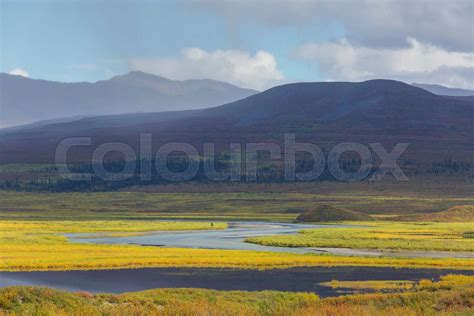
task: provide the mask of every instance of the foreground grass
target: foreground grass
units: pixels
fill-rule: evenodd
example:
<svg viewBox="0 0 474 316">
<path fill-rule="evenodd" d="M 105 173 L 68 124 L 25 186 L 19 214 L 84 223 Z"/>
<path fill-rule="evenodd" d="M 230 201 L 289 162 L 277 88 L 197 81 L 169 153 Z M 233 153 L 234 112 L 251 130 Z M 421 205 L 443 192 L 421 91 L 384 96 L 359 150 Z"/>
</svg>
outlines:
<svg viewBox="0 0 474 316">
<path fill-rule="evenodd" d="M 299 234 L 291 235 L 279 235 L 248 238 L 246 241 L 263 245 L 274 246 L 303 247 L 333 247 L 367 249 L 389 249 L 423 251 L 429 250 L 436 251 L 474 251 L 474 238 L 467 238 L 469 232 L 474 231 L 474 222 L 454 223 L 434 223 L 380 222 L 359 222 L 360 227 L 342 228 L 323 228 L 302 230 Z"/>
<path fill-rule="evenodd" d="M 146 247 L 131 245 L 106 245 L 71 243 L 62 234 L 73 232 L 93 233 L 106 232 L 110 234 L 128 232 L 135 233 L 144 233 L 148 230 L 160 230 L 164 227 L 176 229 L 218 228 L 224 224 L 214 223 L 214 227 L 208 222 L 186 223 L 132 221 L 0 221 L 0 271 L 63 270 L 112 269 L 154 267 L 226 267 L 263 269 L 302 266 L 367 266 L 456 269 L 474 270 L 473 260 L 465 259 L 445 258 L 441 259 L 419 258 L 408 259 L 404 258 L 385 258 L 321 255 L 247 251 Z"/>
<path fill-rule="evenodd" d="M 311 293 L 296 293 L 269 291 L 255 292 L 231 291 L 219 291 L 196 289 L 161 289 L 115 295 L 110 294 L 70 293 L 46 288 L 30 287 L 13 287 L 0 290 L 0 314 L 9 315 L 317 315 L 458 315 L 472 315 L 474 311 L 474 277 L 449 275 L 434 283 L 428 280 L 422 280 L 416 285 L 402 293 L 388 294 L 364 294 L 322 299 Z"/>
</svg>

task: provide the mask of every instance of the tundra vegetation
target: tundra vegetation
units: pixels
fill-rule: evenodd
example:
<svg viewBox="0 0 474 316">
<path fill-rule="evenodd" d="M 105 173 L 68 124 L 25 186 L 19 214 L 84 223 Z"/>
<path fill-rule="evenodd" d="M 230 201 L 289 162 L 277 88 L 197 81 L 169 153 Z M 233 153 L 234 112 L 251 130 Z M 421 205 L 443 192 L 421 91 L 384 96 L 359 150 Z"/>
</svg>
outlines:
<svg viewBox="0 0 474 316">
<path fill-rule="evenodd" d="M 369 215 L 363 213 L 355 212 L 342 208 L 323 204 L 311 209 L 304 212 L 296 218 L 296 222 L 328 222 L 351 221 L 370 221 L 375 219 Z"/>
<path fill-rule="evenodd" d="M 294 235 L 277 235 L 246 238 L 247 242 L 270 246 L 303 247 L 316 247 L 368 249 L 391 250 L 434 251 L 463 251 L 470 252 L 474 251 L 474 239 L 468 237 L 474 228 L 474 222 L 451 222 L 443 223 L 421 222 L 351 222 L 355 227 L 327 228 L 305 229 Z"/>
<path fill-rule="evenodd" d="M 40 287 L 13 287 L 0 289 L 0 314 L 5 315 L 283 315 L 361 315 L 472 315 L 474 311 L 474 276 L 448 275 L 443 277 L 437 282 L 423 280 L 409 286 L 402 282 L 395 286 L 399 292 L 393 293 L 379 293 L 348 295 L 339 297 L 322 299 L 312 293 L 297 293 L 270 291 L 253 292 L 237 291 L 220 291 L 197 289 L 159 289 L 119 294 L 93 294 L 86 292 L 72 293 Z M 352 284 L 343 284 L 349 288 Z"/>
<path fill-rule="evenodd" d="M 357 227 L 309 229 L 293 235 L 248 238 L 249 242 L 280 246 L 343 247 L 347 248 L 455 251 L 470 252 L 474 250 L 472 211 L 474 200 L 471 194 L 440 194 L 439 189 L 422 194 L 411 194 L 396 189 L 381 192 L 361 186 L 359 190 L 338 185 L 331 190 L 297 186 L 294 193 L 286 187 L 270 187 L 269 192 L 251 192 L 253 187 L 237 185 L 239 192 L 212 192 L 213 188 L 189 184 L 184 189 L 174 186 L 138 188 L 125 192 L 53 193 L 0 191 L 0 271 L 78 270 L 156 267 L 223 267 L 260 269 L 302 266 L 370 266 L 474 270 L 472 258 L 431 258 L 365 257 L 249 251 L 145 247 L 134 245 L 106 245 L 71 243 L 63 234 L 71 233 L 104 234 L 110 236 L 122 236 L 146 234 L 153 231 L 170 230 L 225 229 L 229 220 L 260 220 L 294 222 L 300 215 L 322 207 L 340 211 L 323 220 L 353 224 Z M 0 290 L 0 314 L 13 315 L 69 314 L 108 315 L 146 314 L 153 315 L 369 315 L 415 315 L 419 314 L 470 315 L 473 311 L 472 276 L 449 276 L 436 283 L 426 280 L 416 284 L 381 282 L 349 283 L 335 280 L 327 285 L 346 290 L 378 292 L 324 299 L 308 293 L 264 292 L 231 292 L 194 289 L 162 289 L 116 295 L 108 294 L 70 293 L 45 288 L 15 287 Z M 371 220 L 344 217 L 355 212 L 367 214 Z"/>
<path fill-rule="evenodd" d="M 220 250 L 177 248 L 144 247 L 136 245 L 111 245 L 72 243 L 63 235 L 67 233 L 86 233 L 116 235 L 144 234 L 150 231 L 165 230 L 211 229 L 224 228 L 226 224 L 210 222 L 171 222 L 149 221 L 34 221 L 2 220 L 0 224 L 0 270 L 7 271 L 38 270 L 104 269 L 151 267 L 213 267 L 266 268 L 304 266 L 370 266 L 428 268 L 447 268 L 473 270 L 472 258 L 410 258 L 364 257 L 248 251 L 238 250 Z M 398 245 L 412 250 L 417 244 L 420 249 L 433 249 L 432 243 L 442 249 L 469 251 L 473 249 L 474 239 L 462 237 L 462 233 L 467 230 L 473 231 L 472 223 L 415 224 L 405 223 L 390 223 L 356 222 L 362 227 L 352 228 L 329 228 L 320 230 L 328 234 L 326 242 L 343 247 L 365 247 L 372 245 L 384 248 L 388 245 Z M 291 246 L 302 245 L 300 238 L 312 237 L 317 232 L 309 230 L 296 235 L 285 235 L 284 241 Z M 248 241 L 282 245 L 282 242 L 274 242 L 279 236 L 252 238 Z M 452 239 L 442 243 L 443 238 Z M 380 236 L 378 241 L 375 236 Z M 351 238 L 349 233 L 355 236 Z"/>
<path fill-rule="evenodd" d="M 441 187 L 427 194 L 414 194 L 396 189 L 379 192 L 374 189 L 370 190 L 364 187 L 359 191 L 349 185 L 349 189 L 339 185 L 329 190 L 316 186 L 294 187 L 301 192 L 280 192 L 286 190 L 291 191 L 290 187 L 270 186 L 266 189 L 274 192 L 254 192 L 262 188 L 253 186 L 236 188 L 253 192 L 201 192 L 207 188 L 188 186 L 182 188 L 173 186 L 162 188 L 165 192 L 144 192 L 140 190 L 150 190 L 137 187 L 138 191 L 79 193 L 44 193 L 0 191 L 0 215 L 1 219 L 88 220 L 165 219 L 187 219 L 293 221 L 301 214 L 320 205 L 328 205 L 370 215 L 380 219 L 396 219 L 401 216 L 410 216 L 409 221 L 413 220 L 412 216 L 416 216 L 426 214 L 427 217 L 455 206 L 466 205 L 474 205 L 474 198 L 471 191 L 461 195 L 451 194 L 441 194 Z M 224 186 L 219 190 L 231 190 L 234 188 Z M 213 187 L 207 189 L 212 191 Z"/>
</svg>

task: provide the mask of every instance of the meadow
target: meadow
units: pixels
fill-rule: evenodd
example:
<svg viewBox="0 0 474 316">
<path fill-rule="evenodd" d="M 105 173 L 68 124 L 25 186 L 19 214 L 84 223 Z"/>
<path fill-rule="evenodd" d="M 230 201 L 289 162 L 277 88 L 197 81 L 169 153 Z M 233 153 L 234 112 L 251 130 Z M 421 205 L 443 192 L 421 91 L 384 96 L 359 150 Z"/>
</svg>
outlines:
<svg viewBox="0 0 474 316">
<path fill-rule="evenodd" d="M 0 289 L 0 315 L 153 315 L 286 315 L 357 315 L 471 315 L 474 311 L 474 276 L 446 275 L 437 282 L 422 280 L 408 287 L 402 285 L 398 287 L 401 293 L 387 293 L 361 294 L 322 299 L 312 293 L 295 293 L 271 291 L 252 292 L 238 291 L 220 291 L 196 289 L 159 289 L 119 294 L 93 294 L 86 292 L 71 293 L 52 289 L 37 287 L 13 287 Z"/>
<path fill-rule="evenodd" d="M 44 193 L 0 191 L 0 271 L 134 268 L 147 267 L 229 267 L 262 269 L 276 267 L 311 266 L 384 266 L 430 268 L 474 269 L 471 259 L 393 258 L 358 257 L 326 255 L 244 251 L 147 247 L 131 245 L 103 245 L 70 243 L 64 235 L 68 233 L 83 233 L 104 234 L 118 236 L 144 234 L 151 231 L 164 230 L 221 229 L 226 227 L 226 221 L 241 220 L 293 221 L 302 212 L 322 203 L 357 211 L 363 211 L 382 221 L 356 223 L 361 227 L 349 228 L 307 230 L 295 235 L 259 237 L 248 239 L 252 242 L 271 245 L 389 249 L 467 251 L 474 250 L 474 239 L 469 238 L 474 230 L 474 222 L 454 223 L 425 223 L 387 222 L 388 219 L 404 216 L 422 216 L 454 206 L 474 204 L 473 196 L 390 194 L 371 192 L 343 192 L 299 193 L 266 192 L 262 193 L 242 192 L 235 193 L 187 192 L 174 193 L 166 192 L 136 192 L 78 193 Z M 185 220 L 177 222 L 173 219 Z"/>
<path fill-rule="evenodd" d="M 302 247 L 316 247 L 370 249 L 399 250 L 428 251 L 463 251 L 470 252 L 474 251 L 474 239 L 468 237 L 470 232 L 474 230 L 474 222 L 447 222 L 443 223 L 423 222 L 350 222 L 359 227 L 341 228 L 322 228 L 301 230 L 298 234 L 290 235 L 281 235 L 257 237 L 252 237 L 245 240 L 248 242 L 271 246 Z"/>
<path fill-rule="evenodd" d="M 219 267 L 264 269 L 303 266 L 369 266 L 392 267 L 427 268 L 474 270 L 472 259 L 454 258 L 444 258 L 440 259 L 424 258 L 355 257 L 345 256 L 267 252 L 236 250 L 220 250 L 177 248 L 146 247 L 135 245 L 112 245 L 72 243 L 62 234 L 69 233 L 106 233 L 110 235 L 119 234 L 143 234 L 151 230 L 223 229 L 226 224 L 214 222 L 169 222 L 134 220 L 122 221 L 27 221 L 1 220 L 0 225 L 0 271 L 77 270 L 157 267 Z"/>
<path fill-rule="evenodd" d="M 316 230 L 304 230 L 295 235 L 257 237 L 248 241 L 276 245 L 384 249 L 474 251 L 473 221 L 459 221 L 474 204 L 474 197 L 468 194 L 452 195 L 365 191 L 275 192 L 156 192 L 144 192 L 142 187 L 130 192 L 74 193 L 47 193 L 0 191 L 0 271 L 94 270 L 163 267 L 243 268 L 258 269 L 323 266 L 362 266 L 474 270 L 472 258 L 430 258 L 366 257 L 229 250 L 147 247 L 131 245 L 84 244 L 71 242 L 63 235 L 69 233 L 115 236 L 140 235 L 155 231 L 179 231 L 206 229 L 225 229 L 228 221 L 236 220 L 293 221 L 303 212 L 324 204 L 370 214 L 377 221 L 349 223 L 359 225 L 354 228 L 324 228 Z M 70 293 L 48 288 L 30 287 L 13 287 L 0 289 L 0 315 L 279 315 L 459 315 L 471 315 L 474 309 L 473 276 L 449 276 L 436 283 L 425 279 L 419 283 L 408 281 L 365 281 L 353 282 L 336 280 L 324 284 L 344 292 L 375 292 L 322 299 L 313 293 L 222 291 L 198 289 L 157 289 L 141 292 L 113 294 Z M 459 222 L 436 223 L 423 221 L 436 215 L 442 221 L 455 219 Z"/>
<path fill-rule="evenodd" d="M 406 216 L 432 213 L 460 205 L 474 205 L 474 199 L 472 195 L 411 194 L 407 192 L 392 192 L 360 191 L 348 192 L 338 185 L 334 190 L 311 193 L 291 192 L 279 192 L 277 187 L 275 192 L 255 192 L 179 192 L 175 193 L 165 192 L 108 192 L 86 193 L 47 193 L 0 191 L 0 219 L 82 220 L 159 219 L 239 220 L 292 221 L 303 212 L 320 204 L 325 204 L 365 213 L 381 218 L 390 218 L 402 215 Z M 246 188 L 252 190 L 253 186 Z"/>
</svg>

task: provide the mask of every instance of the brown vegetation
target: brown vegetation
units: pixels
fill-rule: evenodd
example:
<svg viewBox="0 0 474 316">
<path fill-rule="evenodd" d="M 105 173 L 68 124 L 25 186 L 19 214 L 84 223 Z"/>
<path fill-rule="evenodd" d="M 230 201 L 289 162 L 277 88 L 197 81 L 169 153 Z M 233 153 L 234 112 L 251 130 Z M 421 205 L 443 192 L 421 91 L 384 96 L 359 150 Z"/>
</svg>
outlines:
<svg viewBox="0 0 474 316">
<path fill-rule="evenodd" d="M 465 222 L 474 221 L 474 205 L 463 205 L 461 206 L 457 206 L 449 208 L 448 210 L 431 214 L 425 214 L 417 216 L 416 219 L 420 221 L 446 222 Z"/>
<path fill-rule="evenodd" d="M 303 213 L 296 218 L 296 222 L 328 222 L 351 221 L 370 221 L 375 219 L 369 215 L 352 211 L 342 208 L 337 207 L 330 205 L 323 204 L 318 206 Z"/>
<path fill-rule="evenodd" d="M 298 293 L 267 291 L 256 292 L 234 291 L 220 291 L 197 289 L 159 289 L 115 295 L 111 294 L 93 294 L 85 292 L 73 293 L 38 287 L 13 287 L 0 289 L 0 314 L 5 315 L 283 315 L 310 315 L 314 316 L 325 315 L 438 315 L 471 315 L 474 311 L 474 276 L 449 275 L 444 277 L 438 282 L 423 280 L 413 287 L 407 288 L 402 293 L 382 294 L 364 294 L 343 296 L 335 298 L 319 299 L 314 293 Z"/>
</svg>

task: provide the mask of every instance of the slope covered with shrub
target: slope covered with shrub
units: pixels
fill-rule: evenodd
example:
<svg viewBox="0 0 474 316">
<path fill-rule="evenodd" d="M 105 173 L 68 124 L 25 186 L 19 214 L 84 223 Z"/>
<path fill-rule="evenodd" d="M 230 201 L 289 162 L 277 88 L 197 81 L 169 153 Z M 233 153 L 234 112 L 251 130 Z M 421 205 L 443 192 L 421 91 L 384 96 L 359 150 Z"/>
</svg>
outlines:
<svg viewBox="0 0 474 316">
<path fill-rule="evenodd" d="M 369 221 L 374 220 L 371 216 L 366 214 L 352 211 L 343 208 L 339 208 L 331 205 L 318 205 L 318 206 L 303 213 L 296 218 L 296 222 L 327 222 L 350 221 Z"/>
<path fill-rule="evenodd" d="M 449 208 L 445 211 L 429 214 L 424 214 L 417 217 L 417 220 L 439 222 L 474 222 L 474 205 L 463 205 L 461 206 L 457 206 Z"/>
</svg>

